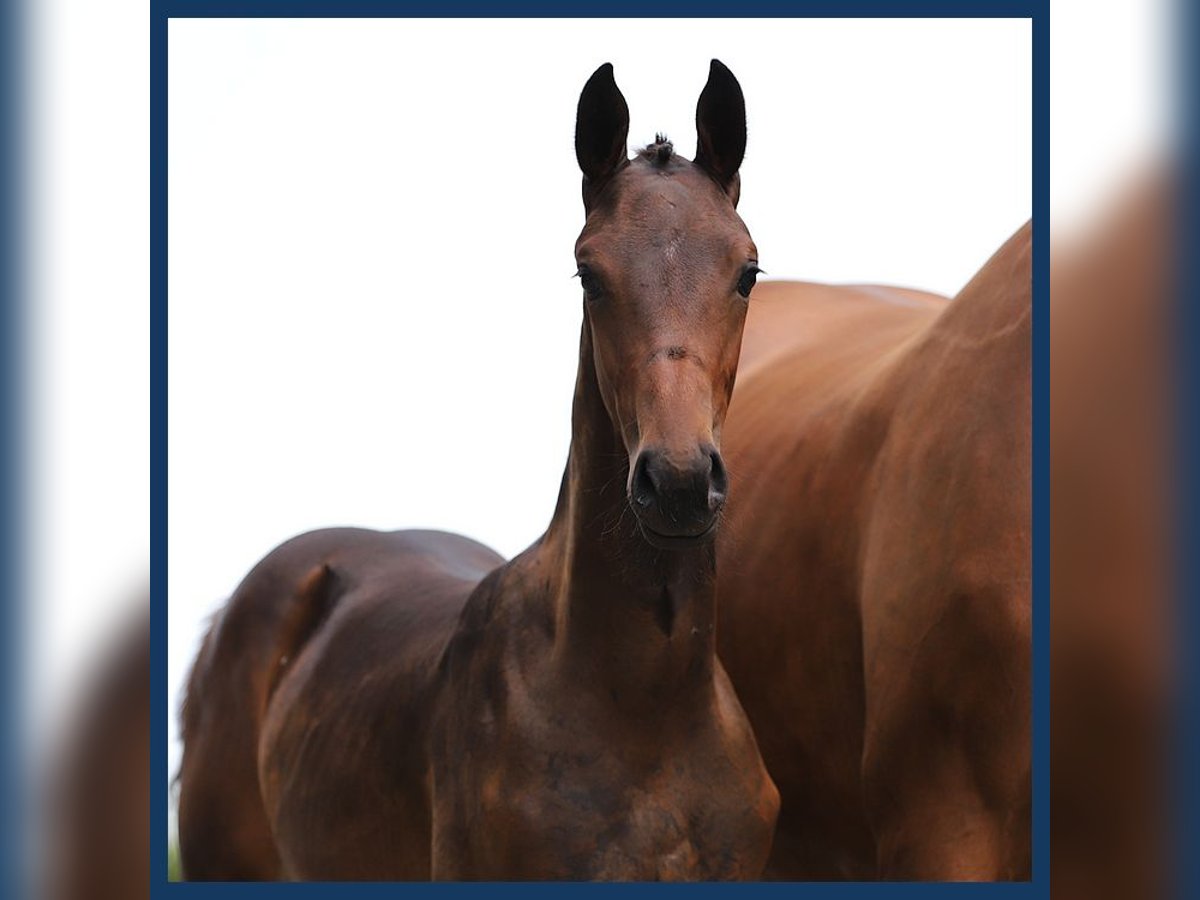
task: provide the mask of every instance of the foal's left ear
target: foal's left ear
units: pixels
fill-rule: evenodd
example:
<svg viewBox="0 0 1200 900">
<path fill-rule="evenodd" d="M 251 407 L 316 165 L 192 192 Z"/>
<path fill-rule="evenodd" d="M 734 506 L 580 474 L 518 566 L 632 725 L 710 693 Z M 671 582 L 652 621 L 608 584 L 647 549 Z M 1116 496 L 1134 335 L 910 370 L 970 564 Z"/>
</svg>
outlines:
<svg viewBox="0 0 1200 900">
<path fill-rule="evenodd" d="M 747 140 L 744 96 L 737 80 L 729 69 L 718 60 L 712 59 L 708 81 L 700 96 L 696 110 L 697 144 L 695 163 L 705 169 L 727 192 L 736 206 L 740 192 L 739 169 L 743 159 Z"/>
</svg>

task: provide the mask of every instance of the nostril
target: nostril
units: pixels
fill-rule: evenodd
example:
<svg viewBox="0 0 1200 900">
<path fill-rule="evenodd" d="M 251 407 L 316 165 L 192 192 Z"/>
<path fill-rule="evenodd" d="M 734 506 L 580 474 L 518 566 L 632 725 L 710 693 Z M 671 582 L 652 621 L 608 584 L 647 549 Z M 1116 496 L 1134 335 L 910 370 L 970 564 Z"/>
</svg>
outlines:
<svg viewBox="0 0 1200 900">
<path fill-rule="evenodd" d="M 723 500 L 727 492 L 728 484 L 727 473 L 720 453 L 714 450 L 710 455 L 711 464 L 710 487 L 710 492 L 716 499 Z"/>
<path fill-rule="evenodd" d="M 643 452 L 638 456 L 632 481 L 632 498 L 641 508 L 649 507 L 654 501 L 656 491 L 649 469 L 649 453 Z"/>
</svg>

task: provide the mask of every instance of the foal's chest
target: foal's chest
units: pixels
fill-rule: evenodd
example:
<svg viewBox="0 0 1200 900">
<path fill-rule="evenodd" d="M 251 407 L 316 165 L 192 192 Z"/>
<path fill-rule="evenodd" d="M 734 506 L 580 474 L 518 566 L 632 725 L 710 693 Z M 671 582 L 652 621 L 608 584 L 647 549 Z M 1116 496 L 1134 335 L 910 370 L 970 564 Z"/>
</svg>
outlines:
<svg viewBox="0 0 1200 900">
<path fill-rule="evenodd" d="M 452 816 L 435 823 L 435 865 L 438 877 L 490 877 L 512 879 L 613 880 L 700 880 L 757 878 L 765 861 L 773 829 L 777 794 L 756 761 L 746 766 L 717 733 L 698 734 L 679 746 L 664 742 L 653 759 L 623 753 L 623 743 L 610 736 L 571 729 L 553 737 L 540 727 L 533 740 L 506 738 L 493 746 L 497 752 L 486 760 L 475 754 L 476 778 L 457 781 L 462 794 Z"/>
</svg>

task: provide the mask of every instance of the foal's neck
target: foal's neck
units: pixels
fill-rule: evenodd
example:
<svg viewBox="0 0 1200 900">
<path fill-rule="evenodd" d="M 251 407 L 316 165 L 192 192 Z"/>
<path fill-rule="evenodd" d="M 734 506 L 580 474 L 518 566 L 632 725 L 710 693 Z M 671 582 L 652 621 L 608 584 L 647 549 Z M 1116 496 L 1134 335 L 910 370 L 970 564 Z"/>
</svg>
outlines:
<svg viewBox="0 0 1200 900">
<path fill-rule="evenodd" d="M 557 508 L 543 546 L 558 557 L 550 562 L 561 574 L 555 589 L 556 653 L 559 661 L 608 688 L 613 698 L 640 705 L 677 700 L 682 689 L 710 685 L 714 666 L 715 552 L 712 542 L 681 550 L 658 550 L 646 542 L 625 497 L 629 463 L 624 444 L 603 403 L 596 380 L 589 327 L 585 319 L 572 418 L 572 441 Z"/>
</svg>

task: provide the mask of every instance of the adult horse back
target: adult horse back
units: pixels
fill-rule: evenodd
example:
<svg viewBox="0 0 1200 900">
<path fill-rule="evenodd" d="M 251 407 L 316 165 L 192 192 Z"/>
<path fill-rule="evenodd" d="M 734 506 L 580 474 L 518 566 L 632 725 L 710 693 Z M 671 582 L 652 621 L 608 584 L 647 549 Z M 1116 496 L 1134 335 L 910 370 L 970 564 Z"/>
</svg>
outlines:
<svg viewBox="0 0 1200 900">
<path fill-rule="evenodd" d="M 739 378 L 724 437 L 735 500 L 719 539 L 720 651 L 783 799 L 769 872 L 773 877 L 985 880 L 1029 877 L 1030 867 L 1030 616 L 1031 308 L 1030 231 L 1028 224 L 1005 244 L 953 301 L 896 289 L 772 283 L 761 286 L 749 313 Z"/>
<path fill-rule="evenodd" d="M 187 690 L 179 815 L 182 861 L 188 878 L 696 880 L 758 877 L 769 853 L 779 801 L 747 721 L 715 653 L 715 536 L 727 489 L 719 439 L 734 380 L 749 295 L 757 272 L 757 250 L 736 210 L 747 127 L 741 89 L 732 74 L 715 59 L 697 106 L 697 159 L 685 160 L 661 137 L 630 160 L 627 154 L 628 108 L 607 64 L 592 74 L 580 97 L 575 139 L 586 217 L 575 251 L 584 302 L 570 451 L 555 513 L 545 535 L 510 563 L 468 539 L 438 533 L 329 530 L 302 536 L 273 551 L 243 582 L 209 633 Z"/>
</svg>

